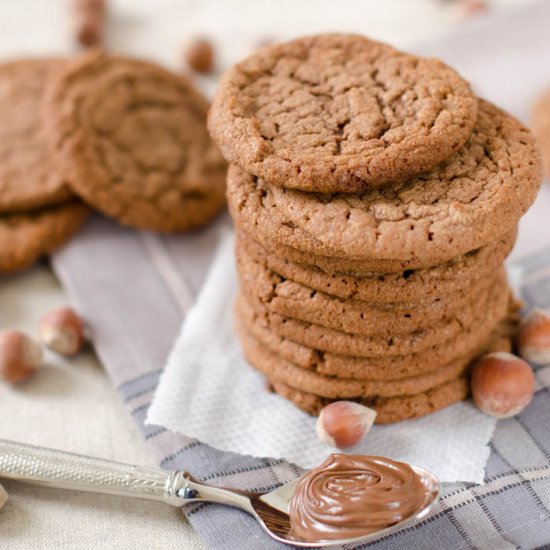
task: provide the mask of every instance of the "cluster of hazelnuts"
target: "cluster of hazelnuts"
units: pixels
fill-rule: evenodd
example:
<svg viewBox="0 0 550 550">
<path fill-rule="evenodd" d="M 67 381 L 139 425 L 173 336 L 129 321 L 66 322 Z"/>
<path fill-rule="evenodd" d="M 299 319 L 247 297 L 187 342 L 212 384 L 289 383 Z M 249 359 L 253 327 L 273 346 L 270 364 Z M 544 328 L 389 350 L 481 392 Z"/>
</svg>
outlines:
<svg viewBox="0 0 550 550">
<path fill-rule="evenodd" d="M 535 380 L 532 369 L 528 362 L 538 365 L 550 365 L 550 316 L 536 308 L 521 322 L 518 330 L 516 343 L 519 356 L 504 352 L 496 352 L 484 356 L 474 365 L 471 380 L 471 390 L 474 403 L 484 413 L 497 418 L 507 418 L 519 414 L 530 402 L 534 394 Z M 376 417 L 376 411 L 357 403 L 349 401 L 336 401 L 324 407 L 317 420 L 317 434 L 321 441 L 335 447 L 346 448 L 359 443 L 371 429 Z"/>
<path fill-rule="evenodd" d="M 0 379 L 11 384 L 17 384 L 30 378 L 41 365 L 44 346 L 61 355 L 68 356 L 75 356 L 81 349 L 85 340 L 85 327 L 83 322 L 76 312 L 69 308 L 62 308 L 50 312 L 43 317 L 40 323 L 38 340 L 23 332 L 15 330 L 6 330 L 0 331 Z"/>
<path fill-rule="evenodd" d="M 18 330 L 0 330 L 0 379 L 11 384 L 17 384 L 31 378 L 40 366 L 42 361 L 44 346 L 61 355 L 68 356 L 74 356 L 81 350 L 85 340 L 85 326 L 81 318 L 71 308 L 62 308 L 50 312 L 43 317 L 40 323 L 38 340 Z M 0 484 L 0 510 L 9 498 L 4 487 Z"/>
</svg>

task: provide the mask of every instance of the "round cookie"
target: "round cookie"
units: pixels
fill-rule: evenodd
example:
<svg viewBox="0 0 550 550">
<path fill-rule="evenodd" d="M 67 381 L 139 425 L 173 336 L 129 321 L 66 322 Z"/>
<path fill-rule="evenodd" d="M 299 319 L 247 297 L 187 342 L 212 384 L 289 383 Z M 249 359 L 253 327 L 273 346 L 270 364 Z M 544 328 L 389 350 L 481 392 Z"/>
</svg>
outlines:
<svg viewBox="0 0 550 550">
<path fill-rule="evenodd" d="M 412 395 L 406 395 L 390 397 L 377 396 L 371 397 L 356 397 L 352 399 L 376 410 L 378 414 L 375 423 L 380 424 L 386 424 L 429 414 L 466 398 L 470 392 L 469 376 L 461 376 L 423 392 Z M 335 399 L 318 396 L 313 393 L 295 388 L 285 383 L 268 379 L 270 388 L 280 395 L 291 401 L 299 408 L 308 413 L 316 416 L 320 413 L 322 408 Z M 483 354 L 498 351 L 510 352 L 512 348 L 513 333 L 509 329 L 510 318 L 501 323 L 493 333 L 487 342 Z"/>
<path fill-rule="evenodd" d="M 536 102 L 533 108 L 532 115 L 532 130 L 537 140 L 541 150 L 543 161 L 545 174 L 547 178 L 550 178 L 550 90 L 547 90 Z"/>
<path fill-rule="evenodd" d="M 322 256 L 302 252 L 296 249 L 271 242 L 261 243 L 242 231 L 237 231 L 237 239 L 252 257 L 267 264 L 273 265 L 272 270 L 276 272 L 281 269 L 288 273 L 288 278 L 294 280 L 293 273 L 305 280 L 316 280 L 321 276 L 331 281 L 322 284 L 322 288 L 343 277 L 357 279 L 366 278 L 368 287 L 379 281 L 385 289 L 391 280 L 407 287 L 414 286 L 415 281 L 422 286 L 422 294 L 427 290 L 426 286 L 432 281 L 438 281 L 442 279 L 459 284 L 463 277 L 470 279 L 484 276 L 503 262 L 514 246 L 517 236 L 517 225 L 515 227 L 488 244 L 439 264 L 419 265 L 419 262 L 403 262 L 396 260 L 378 261 Z M 349 286 L 364 286 L 353 282 L 343 284 L 345 288 Z M 350 291 L 348 287 L 343 297 L 348 296 Z"/>
<path fill-rule="evenodd" d="M 485 299 L 477 302 L 471 312 L 464 316 L 460 313 L 438 325 L 419 330 L 412 333 L 387 337 L 353 335 L 316 324 L 289 318 L 269 311 L 259 300 L 241 293 L 238 301 L 246 302 L 258 315 L 262 317 L 272 331 L 281 336 L 308 347 L 341 355 L 348 355 L 362 357 L 373 357 L 388 355 L 406 355 L 420 352 L 454 337 L 475 319 L 488 315 L 488 311 L 493 310 L 505 314 L 509 298 L 506 279 L 504 278 L 490 289 Z"/>
<path fill-rule="evenodd" d="M 478 120 L 470 138 L 464 147 L 430 173 L 380 190 L 371 190 L 355 195 L 323 195 L 287 189 L 271 185 L 233 165 L 228 172 L 228 200 L 231 212 L 238 226 L 261 241 L 273 241 L 305 252 L 322 256 L 362 258 L 371 260 L 394 259 L 411 261 L 410 269 L 417 265 L 436 265 L 485 245 L 512 229 L 534 200 L 541 183 L 540 157 L 532 135 L 517 120 L 485 101 L 480 100 Z"/>
<path fill-rule="evenodd" d="M 0 65 L 0 214 L 10 214 L 62 203 L 72 198 L 73 194 L 67 186 L 65 182 L 52 165 L 47 136 L 42 120 L 42 106 L 44 91 L 66 64 L 62 59 L 39 58 L 14 61 Z"/>
<path fill-rule="evenodd" d="M 328 377 L 295 365 L 264 346 L 250 334 L 243 325 L 237 325 L 237 332 L 247 360 L 252 367 L 268 377 L 270 381 L 282 382 L 296 389 L 331 399 L 347 399 L 381 397 L 390 397 L 422 393 L 442 384 L 450 381 L 464 374 L 471 362 L 477 355 L 477 350 L 472 350 L 447 364 L 442 365 L 430 373 L 393 380 L 375 380 Z"/>
<path fill-rule="evenodd" d="M 309 288 L 348 300 L 356 300 L 379 304 L 423 300 L 428 300 L 465 289 L 476 281 L 486 278 L 499 268 L 512 249 L 517 235 L 517 228 L 514 229 L 490 244 L 445 263 L 421 270 L 408 270 L 392 273 L 349 274 L 345 272 L 337 273 L 330 271 L 326 272 L 318 266 L 294 262 L 267 252 L 265 248 L 242 232 L 237 232 L 237 248 L 243 250 L 252 258 L 263 266 L 287 279 L 301 284 Z"/>
<path fill-rule="evenodd" d="M 29 266 L 42 256 L 49 254 L 61 246 L 74 235 L 83 224 L 89 215 L 89 209 L 80 202 L 74 201 L 25 214 L 19 214 L 0 216 L 0 273 L 9 273 Z"/>
<path fill-rule="evenodd" d="M 389 46 L 357 35 L 327 34 L 307 37 L 285 43 L 268 46 L 234 66 L 222 77 L 209 116 L 209 130 L 227 158 L 251 173 L 277 185 L 308 191 L 350 193 L 401 181 L 433 168 L 463 145 L 476 121 L 477 103 L 468 83 L 453 70 L 438 60 L 417 57 L 400 52 Z"/>
<path fill-rule="evenodd" d="M 493 272 L 489 277 L 476 281 L 465 289 L 427 300 L 407 303 L 375 304 L 363 301 L 342 299 L 310 288 L 290 280 L 285 279 L 265 268 L 246 255 L 241 248 L 237 246 L 237 265 L 242 289 L 247 294 L 255 296 L 271 311 L 287 317 L 317 324 L 352 334 L 371 336 L 391 336 L 395 334 L 409 333 L 438 324 L 460 312 L 464 316 L 472 309 L 475 302 L 486 299 L 487 288 L 494 283 L 498 275 Z"/>
<path fill-rule="evenodd" d="M 129 226 L 160 231 L 182 231 L 204 225 L 223 209 L 226 166 L 221 154 L 206 132 L 207 101 L 182 77 L 177 76 L 151 63 L 94 52 L 80 57 L 58 80 L 48 95 L 47 114 L 50 121 L 51 147 L 62 173 L 76 193 L 95 208 Z"/>
<path fill-rule="evenodd" d="M 376 424 L 387 424 L 427 415 L 467 398 L 469 394 L 469 382 L 468 377 L 464 376 L 423 393 L 415 395 L 373 399 L 356 399 L 354 400 L 377 411 Z M 273 391 L 290 401 L 306 413 L 317 416 L 323 407 L 334 400 L 320 397 L 310 393 L 301 391 L 282 383 L 269 381 L 270 387 Z"/>
<path fill-rule="evenodd" d="M 486 316 L 476 319 L 454 338 L 413 354 L 405 355 L 389 355 L 373 357 L 356 357 L 348 355 L 336 354 L 308 347 L 281 336 L 272 331 L 265 320 L 242 300 L 235 309 L 236 322 L 244 326 L 264 346 L 296 365 L 329 376 L 348 378 L 379 380 L 394 380 L 429 373 L 461 356 L 469 349 L 482 349 L 492 332 L 510 340 L 514 335 L 518 325 L 517 312 L 518 306 L 511 299 L 508 310 L 504 312 L 491 308 L 487 312 Z"/>
<path fill-rule="evenodd" d="M 468 376 L 462 376 L 418 394 L 389 397 L 376 396 L 372 397 L 357 397 L 352 399 L 376 410 L 378 412 L 375 422 L 379 424 L 391 423 L 421 416 L 435 412 L 451 404 L 467 398 L 470 392 Z M 292 402 L 301 409 L 310 414 L 318 415 L 324 406 L 334 400 L 316 395 L 310 392 L 300 390 L 284 383 L 267 379 L 271 389 Z M 487 345 L 489 351 L 511 351 L 511 340 L 509 336 L 503 337 L 497 332 Z"/>
</svg>

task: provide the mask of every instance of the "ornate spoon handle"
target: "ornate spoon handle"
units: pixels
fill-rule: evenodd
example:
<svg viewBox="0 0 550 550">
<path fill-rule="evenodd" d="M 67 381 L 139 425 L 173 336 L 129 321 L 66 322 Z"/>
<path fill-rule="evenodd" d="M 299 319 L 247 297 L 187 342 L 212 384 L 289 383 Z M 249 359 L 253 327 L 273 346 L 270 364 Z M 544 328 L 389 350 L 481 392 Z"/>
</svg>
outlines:
<svg viewBox="0 0 550 550">
<path fill-rule="evenodd" d="M 133 497 L 159 501 L 178 506 L 185 504 L 185 490 L 189 482 L 189 476 L 184 472 L 168 472 L 161 469 L 136 466 L 60 451 L 4 440 L 0 440 L 0 477 L 30 482 L 52 487 Z"/>
</svg>

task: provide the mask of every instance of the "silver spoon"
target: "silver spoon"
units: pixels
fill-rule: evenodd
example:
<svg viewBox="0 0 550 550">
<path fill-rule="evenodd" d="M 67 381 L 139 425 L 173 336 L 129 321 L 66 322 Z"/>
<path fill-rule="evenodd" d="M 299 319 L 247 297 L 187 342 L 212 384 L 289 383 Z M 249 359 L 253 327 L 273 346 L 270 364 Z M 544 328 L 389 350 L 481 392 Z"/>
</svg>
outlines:
<svg viewBox="0 0 550 550">
<path fill-rule="evenodd" d="M 390 527 L 362 537 L 349 538 L 325 542 L 304 542 L 291 539 L 288 506 L 298 480 L 290 482 L 273 491 L 263 494 L 215 487 L 198 482 L 185 471 L 168 472 L 161 469 L 136 466 L 50 449 L 0 439 L 0 478 L 12 479 L 57 488 L 91 492 L 160 501 L 177 507 L 196 502 L 210 502 L 237 507 L 254 516 L 268 535 L 279 542 L 305 548 L 326 547 L 351 543 L 366 542 L 372 539 L 392 532 L 427 515 L 437 500 L 441 490 L 439 480 L 430 471 L 412 466 L 430 492 L 423 508 L 415 515 Z"/>
</svg>

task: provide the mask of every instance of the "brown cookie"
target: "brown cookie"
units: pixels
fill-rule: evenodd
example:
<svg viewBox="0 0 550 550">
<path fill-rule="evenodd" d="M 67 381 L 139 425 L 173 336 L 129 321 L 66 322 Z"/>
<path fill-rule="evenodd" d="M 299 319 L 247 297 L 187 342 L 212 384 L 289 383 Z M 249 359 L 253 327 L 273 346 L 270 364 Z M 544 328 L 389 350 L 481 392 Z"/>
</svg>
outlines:
<svg viewBox="0 0 550 550">
<path fill-rule="evenodd" d="M 49 254 L 61 246 L 75 234 L 88 217 L 89 209 L 80 202 L 74 201 L 25 214 L 19 214 L 0 216 L 0 273 L 6 273 L 18 270 L 29 266 L 42 256 Z"/>
<path fill-rule="evenodd" d="M 395 334 L 410 333 L 439 324 L 460 313 L 463 318 L 467 317 L 478 300 L 485 300 L 489 285 L 493 284 L 498 276 L 493 272 L 490 276 L 476 281 L 467 288 L 431 299 L 420 301 L 383 304 L 375 304 L 363 301 L 344 299 L 321 292 L 284 278 L 265 268 L 246 255 L 245 251 L 237 246 L 237 265 L 243 292 L 256 297 L 271 311 L 287 317 L 313 323 L 352 334 L 368 336 L 391 336 Z"/>
<path fill-rule="evenodd" d="M 328 34 L 308 37 L 266 47 L 233 67 L 222 77 L 209 117 L 209 129 L 227 158 L 252 173 L 280 186 L 310 191 L 351 193 L 400 181 L 433 168 L 463 145 L 475 122 L 477 102 L 467 82 L 441 61 L 417 57 L 400 52 L 387 45 L 355 35 Z"/>
<path fill-rule="evenodd" d="M 123 223 L 135 227 L 163 231 L 183 231 L 203 225 L 217 215 L 224 205 L 225 165 L 220 153 L 209 137 L 206 128 L 207 101 L 185 80 L 151 63 L 94 52 L 80 57 L 58 80 L 48 95 L 47 112 L 50 122 L 51 146 L 63 174 L 76 193 L 92 206 Z"/>
<path fill-rule="evenodd" d="M 500 280 L 490 288 L 484 299 L 477 301 L 471 311 L 465 313 L 461 312 L 437 325 L 418 330 L 407 334 L 398 334 L 387 337 L 383 336 L 366 336 L 351 334 L 312 323 L 286 317 L 270 311 L 255 297 L 241 293 L 239 300 L 244 301 L 256 311 L 276 334 L 308 347 L 337 354 L 364 357 L 374 357 L 386 355 L 407 355 L 423 351 L 455 337 L 469 324 L 474 320 L 488 315 L 488 311 L 493 309 L 504 314 L 508 306 L 509 296 L 506 279 L 503 275 Z"/>
<path fill-rule="evenodd" d="M 508 339 L 514 334 L 517 327 L 517 319 L 514 319 L 518 306 L 511 300 L 508 311 L 504 312 L 495 308 L 489 308 L 486 315 L 476 319 L 454 338 L 417 353 L 406 355 L 391 355 L 371 357 L 357 357 L 323 351 L 305 346 L 275 333 L 262 316 L 258 314 L 242 300 L 236 308 L 236 322 L 244 326 L 264 346 L 285 359 L 302 368 L 312 370 L 323 375 L 346 378 L 377 380 L 395 380 L 429 373 L 458 358 L 470 349 L 480 349 L 498 325 L 499 334 Z"/>
<path fill-rule="evenodd" d="M 392 380 L 375 380 L 329 377 L 295 365 L 264 346 L 249 333 L 244 326 L 237 324 L 237 332 L 246 357 L 250 365 L 268 377 L 271 382 L 281 382 L 299 390 L 314 394 L 324 398 L 337 399 L 348 399 L 382 397 L 390 397 L 423 393 L 433 388 L 463 375 L 473 359 L 477 356 L 480 350 L 476 349 L 470 350 L 464 355 L 426 374 Z"/>
<path fill-rule="evenodd" d="M 377 413 L 376 423 L 382 424 L 395 422 L 429 414 L 466 398 L 469 393 L 469 377 L 465 375 L 451 380 L 428 390 L 417 394 L 386 397 L 380 396 L 356 397 L 351 399 L 375 409 Z M 300 390 L 282 382 L 274 380 L 269 380 L 270 388 L 292 402 L 301 409 L 310 414 L 317 416 L 324 406 L 335 399 L 318 396 L 312 392 Z M 505 320 L 494 332 L 487 343 L 486 352 L 501 351 L 510 351 L 512 344 L 512 338 L 508 326 L 509 320 Z"/>
<path fill-rule="evenodd" d="M 62 59 L 25 59 L 0 65 L 0 214 L 15 213 L 67 202 L 73 195 L 62 178 L 53 167 L 48 147 L 48 141 L 41 115 L 44 90 L 53 81 L 65 64 Z"/>
<path fill-rule="evenodd" d="M 467 398 L 469 394 L 469 382 L 468 377 L 464 376 L 422 393 L 415 395 L 373 399 L 355 399 L 359 402 L 377 411 L 375 423 L 380 424 L 393 423 L 430 414 Z M 332 401 L 329 399 L 320 397 L 308 392 L 304 392 L 291 387 L 283 383 L 269 381 L 270 387 L 273 391 L 292 402 L 299 408 L 305 412 L 317 416 L 325 405 Z"/>
<path fill-rule="evenodd" d="M 550 179 L 550 90 L 547 90 L 537 101 L 534 106 L 532 113 L 532 129 L 540 147 L 544 165 L 545 176 Z"/>
<path fill-rule="evenodd" d="M 472 278 L 482 277 L 491 272 L 504 261 L 515 244 L 518 227 L 514 228 L 487 245 L 471 251 L 440 264 L 411 269 L 412 262 L 356 260 L 348 258 L 336 258 L 305 253 L 293 248 L 278 245 L 272 242 L 261 244 L 243 231 L 237 231 L 237 239 L 250 255 L 267 266 L 272 270 L 288 278 L 315 288 L 314 284 L 320 285 L 319 289 L 327 292 L 331 287 L 342 297 L 350 297 L 355 294 L 362 294 L 365 286 L 365 300 L 374 301 L 388 301 L 377 287 L 387 289 L 390 285 L 399 294 L 402 290 L 406 290 L 404 300 L 416 299 L 414 291 L 408 290 L 420 286 L 422 295 L 434 284 L 440 285 L 444 280 L 454 288 L 465 280 L 467 285 Z"/>
<path fill-rule="evenodd" d="M 264 243 L 271 241 L 316 255 L 376 260 L 406 260 L 412 262 L 409 267 L 439 264 L 488 244 L 512 229 L 534 200 L 541 183 L 540 157 L 533 138 L 528 130 L 512 117 L 485 101 L 480 100 L 478 120 L 470 138 L 464 147 L 430 173 L 380 190 L 371 190 L 355 195 L 324 195 L 286 189 L 272 185 L 245 172 L 237 166 L 231 166 L 228 175 L 228 202 L 237 226 Z"/>
</svg>

